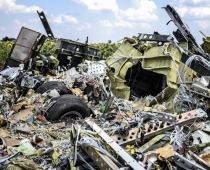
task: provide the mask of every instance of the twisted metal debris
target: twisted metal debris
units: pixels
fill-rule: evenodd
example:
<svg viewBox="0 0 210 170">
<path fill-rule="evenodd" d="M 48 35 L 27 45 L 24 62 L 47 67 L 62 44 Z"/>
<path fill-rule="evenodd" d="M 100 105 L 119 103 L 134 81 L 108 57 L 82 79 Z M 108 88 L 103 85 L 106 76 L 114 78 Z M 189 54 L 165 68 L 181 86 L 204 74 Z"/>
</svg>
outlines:
<svg viewBox="0 0 210 170">
<path fill-rule="evenodd" d="M 40 55 L 39 51 L 46 37 L 37 32 L 23 27 L 12 49 L 0 74 L 0 169 L 14 170 L 29 169 L 46 169 L 50 170 L 85 169 L 119 170 L 136 169 L 156 170 L 200 169 L 210 169 L 210 134 L 209 101 L 210 97 L 209 78 L 210 73 L 208 47 L 208 36 L 201 47 L 195 39 L 174 9 L 166 5 L 165 10 L 178 28 L 174 35 L 161 35 L 156 32 L 152 34 L 140 34 L 131 38 L 125 37 L 119 49 L 105 61 L 100 60 L 97 49 L 88 46 L 88 37 L 85 44 L 63 39 L 58 40 L 55 56 L 48 54 L 44 56 Z M 20 46 L 25 44 L 24 49 L 31 49 L 31 54 L 20 50 Z M 55 38 L 48 24 L 47 26 L 49 37 Z M 23 36 L 30 43 L 26 46 L 26 42 L 22 40 Z M 44 13 L 38 14 L 43 16 L 46 21 Z M 31 33 L 25 36 L 24 32 Z"/>
</svg>

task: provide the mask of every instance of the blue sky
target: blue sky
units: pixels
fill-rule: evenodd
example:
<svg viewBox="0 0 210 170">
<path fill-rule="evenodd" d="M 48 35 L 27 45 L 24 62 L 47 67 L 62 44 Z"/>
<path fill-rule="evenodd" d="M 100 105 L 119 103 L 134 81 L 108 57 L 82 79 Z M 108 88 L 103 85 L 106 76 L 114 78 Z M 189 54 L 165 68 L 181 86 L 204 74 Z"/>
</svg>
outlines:
<svg viewBox="0 0 210 170">
<path fill-rule="evenodd" d="M 192 33 L 200 44 L 203 37 L 199 32 L 199 29 L 208 36 L 210 36 L 210 5 L 209 0 L 128 0 L 33 0 L 0 0 L 0 14 L 1 18 L 0 27 L 0 39 L 6 36 L 16 38 L 22 26 L 35 30 L 44 34 L 46 34 L 41 22 L 35 10 L 44 11 L 55 37 L 60 38 L 65 38 L 75 40 L 79 38 L 79 42 L 84 42 L 88 35 L 90 43 L 102 43 L 111 40 L 115 42 L 125 37 L 131 37 L 140 33 L 146 33 L 151 34 L 155 31 L 157 31 L 161 34 L 170 34 L 177 29 L 172 22 L 167 26 L 166 24 L 170 19 L 163 7 L 169 4 L 175 8 L 182 17 L 185 22 L 190 28 Z"/>
</svg>

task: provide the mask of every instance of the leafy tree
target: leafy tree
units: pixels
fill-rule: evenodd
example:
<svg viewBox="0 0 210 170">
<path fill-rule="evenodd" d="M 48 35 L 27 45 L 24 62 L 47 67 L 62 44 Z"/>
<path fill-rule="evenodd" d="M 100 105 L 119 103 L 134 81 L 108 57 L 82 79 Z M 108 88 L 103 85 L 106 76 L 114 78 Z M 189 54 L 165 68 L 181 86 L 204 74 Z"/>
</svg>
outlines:
<svg viewBox="0 0 210 170">
<path fill-rule="evenodd" d="M 16 39 L 14 38 L 10 38 L 6 36 L 7 37 L 2 38 L 1 42 L 2 41 L 14 41 Z"/>
<path fill-rule="evenodd" d="M 104 58 L 104 60 L 110 56 L 119 48 L 120 44 L 116 43 L 112 43 L 111 40 L 107 40 L 109 41 L 106 43 L 91 44 L 93 45 L 93 46 L 99 49 L 100 56 L 101 56 L 103 60 Z"/>
</svg>

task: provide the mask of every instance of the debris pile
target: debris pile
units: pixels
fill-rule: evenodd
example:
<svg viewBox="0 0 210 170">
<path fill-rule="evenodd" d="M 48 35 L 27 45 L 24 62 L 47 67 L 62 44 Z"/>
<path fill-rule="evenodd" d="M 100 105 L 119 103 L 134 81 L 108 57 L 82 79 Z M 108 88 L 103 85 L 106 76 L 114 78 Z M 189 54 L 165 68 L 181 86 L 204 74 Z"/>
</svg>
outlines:
<svg viewBox="0 0 210 170">
<path fill-rule="evenodd" d="M 55 54 L 40 55 L 39 51 L 47 37 L 37 32 L 23 27 L 14 45 L 0 74 L 0 169 L 14 170 L 34 169 L 39 170 L 43 169 L 58 170 L 76 169 L 81 170 L 85 169 L 120 170 L 134 169 L 143 170 L 161 169 L 165 170 L 192 169 L 210 169 L 210 84 L 210 60 L 208 36 L 201 47 L 195 39 L 174 9 L 168 5 L 165 10 L 178 28 L 172 35 L 160 35 L 157 31 L 152 34 L 140 34 L 131 38 L 125 37 L 119 49 L 104 61 L 98 57 L 98 50 L 88 45 L 88 37 L 85 44 L 65 39 L 58 39 Z M 39 15 L 50 38 L 55 38 L 42 11 Z"/>
</svg>

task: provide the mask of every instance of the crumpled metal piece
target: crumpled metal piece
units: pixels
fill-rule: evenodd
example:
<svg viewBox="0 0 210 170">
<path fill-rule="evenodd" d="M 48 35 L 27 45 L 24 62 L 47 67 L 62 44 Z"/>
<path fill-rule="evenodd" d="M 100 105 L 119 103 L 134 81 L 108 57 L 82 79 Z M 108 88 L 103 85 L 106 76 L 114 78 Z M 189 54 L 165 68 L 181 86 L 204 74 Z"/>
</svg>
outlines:
<svg viewBox="0 0 210 170">
<path fill-rule="evenodd" d="M 59 97 L 60 95 L 56 89 L 52 89 L 54 90 L 50 90 L 48 94 L 48 96 L 55 98 L 55 97 Z"/>
<path fill-rule="evenodd" d="M 25 109 L 20 110 L 19 112 L 15 114 L 8 117 L 8 119 L 11 123 L 15 123 L 19 121 L 20 120 L 26 121 L 28 119 L 33 115 L 34 115 L 34 111 L 33 111 L 35 107 L 36 106 L 31 106 Z"/>
<path fill-rule="evenodd" d="M 206 133 L 200 130 L 195 131 L 193 134 L 192 132 L 192 136 L 194 139 L 193 143 L 196 144 L 205 143 L 209 143 L 210 141 L 210 135 L 209 135 Z"/>
<path fill-rule="evenodd" d="M 34 88 L 40 81 L 36 79 L 35 79 L 32 77 L 28 75 L 26 76 L 24 76 L 21 81 L 21 87 L 32 88 Z"/>
<path fill-rule="evenodd" d="M 159 135 L 158 135 L 150 140 L 150 141 L 141 146 L 138 150 L 138 151 L 142 153 L 143 152 L 144 152 L 151 146 L 160 140 L 164 137 L 165 137 L 165 134 L 161 134 Z"/>
<path fill-rule="evenodd" d="M 148 155 L 152 153 L 157 153 L 158 155 L 158 159 L 161 160 L 165 160 L 174 156 L 174 151 L 173 146 L 168 144 L 168 145 L 165 146 L 157 149 L 153 151 L 149 151 L 145 154 L 149 154 Z"/>
<path fill-rule="evenodd" d="M 20 102 L 12 106 L 12 110 L 16 112 L 16 113 L 20 111 L 22 107 L 23 109 L 24 106 L 28 106 L 29 105 L 28 101 L 22 101 L 24 102 Z"/>
<path fill-rule="evenodd" d="M 209 85 L 210 77 L 208 76 L 203 76 L 200 78 L 195 78 L 193 81 L 192 86 L 194 90 L 201 93 L 206 92 L 208 93 L 209 91 L 210 90 L 206 87 Z"/>
<path fill-rule="evenodd" d="M 9 67 L 11 68 L 7 68 L 0 72 L 0 75 L 2 75 L 6 77 L 9 77 L 9 79 L 13 79 L 13 78 L 18 76 L 19 74 L 18 69 L 19 71 L 19 67 Z"/>
<path fill-rule="evenodd" d="M 79 71 L 78 73 L 76 70 L 74 66 L 73 68 L 72 68 L 66 72 L 66 76 L 64 80 L 64 83 L 70 88 L 72 88 L 73 84 L 75 81 L 75 79 L 80 77 Z"/>
<path fill-rule="evenodd" d="M 28 159 L 20 158 L 13 158 L 12 160 L 11 158 L 11 163 L 14 163 L 12 164 L 17 165 L 23 168 L 24 169 L 28 170 L 29 169 L 39 170 L 43 170 L 43 168 L 39 166 L 32 161 Z"/>
<path fill-rule="evenodd" d="M 28 134 L 30 133 L 31 129 L 28 124 L 24 123 L 17 123 L 17 125 L 15 129 L 17 132 L 20 132 Z"/>
</svg>

